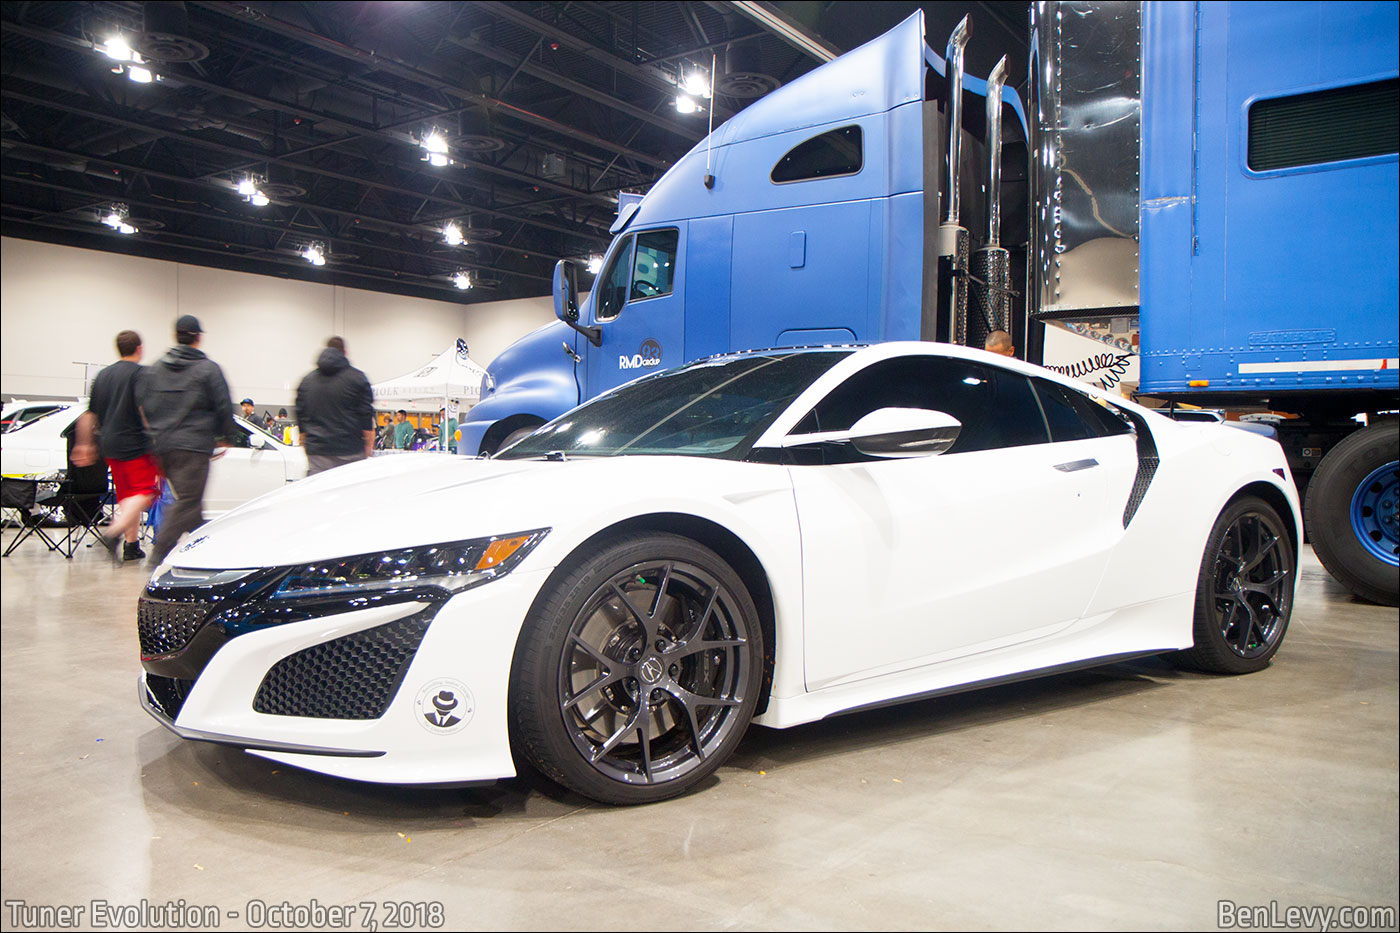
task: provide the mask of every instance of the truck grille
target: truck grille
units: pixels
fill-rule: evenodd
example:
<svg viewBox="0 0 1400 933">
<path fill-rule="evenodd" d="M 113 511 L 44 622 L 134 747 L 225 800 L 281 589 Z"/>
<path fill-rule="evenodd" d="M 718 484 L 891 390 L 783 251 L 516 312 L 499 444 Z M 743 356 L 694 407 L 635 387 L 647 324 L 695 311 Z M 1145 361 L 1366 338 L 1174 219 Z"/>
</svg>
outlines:
<svg viewBox="0 0 1400 933">
<path fill-rule="evenodd" d="M 253 707 L 258 713 L 328 719 L 364 720 L 381 718 L 393 699 L 438 607 L 434 606 L 402 619 L 307 648 L 280 660 L 266 674 L 254 698 Z"/>
<path fill-rule="evenodd" d="M 173 653 L 183 649 L 209 616 L 212 604 L 202 601 L 173 602 L 142 597 L 138 605 L 138 631 L 142 658 L 151 658 Z"/>
</svg>

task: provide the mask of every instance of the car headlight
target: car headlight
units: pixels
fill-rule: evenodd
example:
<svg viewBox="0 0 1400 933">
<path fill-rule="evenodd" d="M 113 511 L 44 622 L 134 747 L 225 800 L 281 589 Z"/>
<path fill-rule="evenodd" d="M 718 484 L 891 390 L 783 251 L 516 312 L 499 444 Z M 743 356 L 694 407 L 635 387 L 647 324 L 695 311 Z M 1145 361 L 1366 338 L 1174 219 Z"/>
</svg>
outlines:
<svg viewBox="0 0 1400 933">
<path fill-rule="evenodd" d="M 274 599 L 327 596 L 411 588 L 435 587 L 453 594 L 481 584 L 510 572 L 546 536 L 548 528 L 516 534 L 390 550 L 308 563 L 291 568 L 273 595 Z"/>
</svg>

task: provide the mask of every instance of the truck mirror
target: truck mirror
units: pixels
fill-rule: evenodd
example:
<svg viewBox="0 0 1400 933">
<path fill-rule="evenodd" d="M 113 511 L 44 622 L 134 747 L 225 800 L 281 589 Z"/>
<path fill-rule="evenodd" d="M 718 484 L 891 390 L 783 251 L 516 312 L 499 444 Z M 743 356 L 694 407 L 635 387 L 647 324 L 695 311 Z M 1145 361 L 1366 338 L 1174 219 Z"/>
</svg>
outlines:
<svg viewBox="0 0 1400 933">
<path fill-rule="evenodd" d="M 566 324 L 576 323 L 579 317 L 577 277 L 577 264 L 569 260 L 560 260 L 556 263 L 553 280 L 553 297 L 556 316 Z"/>
<path fill-rule="evenodd" d="M 587 337 L 593 346 L 601 346 L 601 329 L 595 326 L 583 326 L 578 323 L 580 315 L 578 303 L 577 264 L 569 260 L 559 260 L 556 264 L 553 279 L 553 298 L 556 317 L 562 322 Z"/>
</svg>

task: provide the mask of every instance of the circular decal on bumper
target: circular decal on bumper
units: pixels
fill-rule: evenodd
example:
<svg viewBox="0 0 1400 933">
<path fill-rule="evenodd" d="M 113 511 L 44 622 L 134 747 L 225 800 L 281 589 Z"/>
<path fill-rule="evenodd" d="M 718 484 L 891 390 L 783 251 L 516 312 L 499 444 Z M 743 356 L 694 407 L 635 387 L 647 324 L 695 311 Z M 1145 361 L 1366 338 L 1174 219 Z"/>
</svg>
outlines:
<svg viewBox="0 0 1400 933">
<path fill-rule="evenodd" d="M 424 685 L 417 694 L 414 708 L 419 724 L 429 732 L 441 735 L 453 734 L 464 728 L 470 721 L 474 712 L 474 698 L 465 684 L 449 677 L 431 681 Z"/>
</svg>

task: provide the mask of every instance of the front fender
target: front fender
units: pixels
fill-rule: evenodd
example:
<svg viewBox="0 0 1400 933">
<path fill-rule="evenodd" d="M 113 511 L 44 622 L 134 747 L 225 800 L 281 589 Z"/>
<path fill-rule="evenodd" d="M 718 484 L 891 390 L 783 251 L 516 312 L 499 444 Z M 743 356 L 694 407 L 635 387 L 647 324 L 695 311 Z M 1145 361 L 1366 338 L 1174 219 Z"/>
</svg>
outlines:
<svg viewBox="0 0 1400 933">
<path fill-rule="evenodd" d="M 572 345 L 573 332 L 561 322 L 555 321 L 538 328 L 503 351 L 488 367 L 490 389 L 470 411 L 460 427 L 459 451 L 473 456 L 480 452 L 483 439 L 492 426 L 507 418 L 523 415 L 548 421 L 579 404 L 579 389 L 573 363 L 564 351 L 564 344 Z"/>
</svg>

